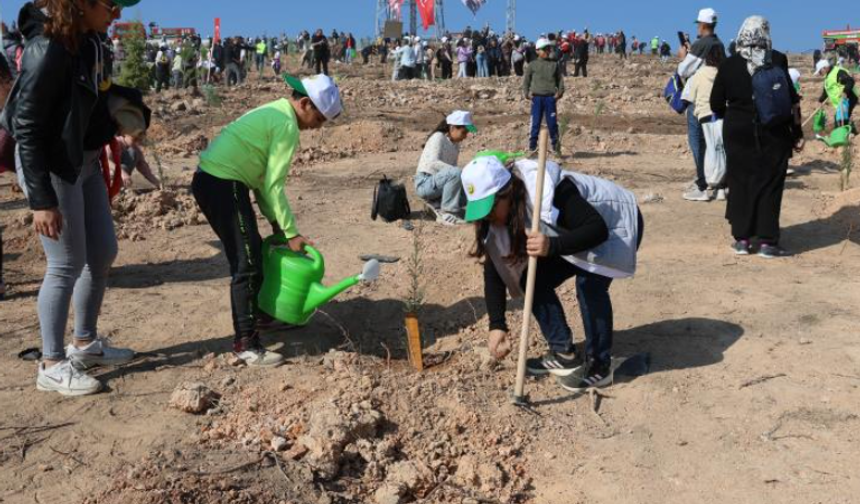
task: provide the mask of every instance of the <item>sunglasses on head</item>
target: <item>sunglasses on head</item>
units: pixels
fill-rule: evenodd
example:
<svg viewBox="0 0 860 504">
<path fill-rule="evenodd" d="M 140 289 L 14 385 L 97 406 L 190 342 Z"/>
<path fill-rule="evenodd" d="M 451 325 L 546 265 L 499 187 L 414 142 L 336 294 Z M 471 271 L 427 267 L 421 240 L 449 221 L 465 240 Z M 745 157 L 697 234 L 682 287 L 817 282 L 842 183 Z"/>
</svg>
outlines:
<svg viewBox="0 0 860 504">
<path fill-rule="evenodd" d="M 122 11 L 123 7 L 107 1 L 103 0 L 97 0 L 97 2 L 104 7 L 113 15 L 120 15 Z"/>
</svg>

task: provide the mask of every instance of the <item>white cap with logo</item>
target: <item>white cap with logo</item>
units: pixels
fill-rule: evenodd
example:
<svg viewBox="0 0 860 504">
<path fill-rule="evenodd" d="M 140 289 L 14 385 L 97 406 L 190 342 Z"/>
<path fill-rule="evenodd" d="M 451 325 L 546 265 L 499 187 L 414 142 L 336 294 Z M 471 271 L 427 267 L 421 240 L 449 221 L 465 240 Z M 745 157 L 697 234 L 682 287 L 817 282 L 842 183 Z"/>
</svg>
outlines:
<svg viewBox="0 0 860 504">
<path fill-rule="evenodd" d="M 540 50 L 550 46 L 552 45 L 552 42 L 547 38 L 542 37 L 537 40 L 535 45 L 536 49 L 536 50 Z"/>
<path fill-rule="evenodd" d="M 461 176 L 461 181 L 467 197 L 467 204 L 465 220 L 471 222 L 481 220 L 488 216 L 494 207 L 496 194 L 510 182 L 512 175 L 499 159 L 493 156 L 477 157 L 462 169 Z"/>
<path fill-rule="evenodd" d="M 469 132 L 476 133 L 477 129 L 474 125 L 474 123 L 471 112 L 458 110 L 450 114 L 446 119 L 446 124 L 453 126 L 461 126 L 466 127 Z"/>
<path fill-rule="evenodd" d="M 321 74 L 305 78 L 300 80 L 296 77 L 284 73 L 284 81 L 296 91 L 308 97 L 314 105 L 327 120 L 334 120 L 343 112 L 342 104 L 338 87 L 328 75 Z"/>
<path fill-rule="evenodd" d="M 715 24 L 717 21 L 717 14 L 715 10 L 711 8 L 707 8 L 700 10 L 696 23 Z"/>
</svg>

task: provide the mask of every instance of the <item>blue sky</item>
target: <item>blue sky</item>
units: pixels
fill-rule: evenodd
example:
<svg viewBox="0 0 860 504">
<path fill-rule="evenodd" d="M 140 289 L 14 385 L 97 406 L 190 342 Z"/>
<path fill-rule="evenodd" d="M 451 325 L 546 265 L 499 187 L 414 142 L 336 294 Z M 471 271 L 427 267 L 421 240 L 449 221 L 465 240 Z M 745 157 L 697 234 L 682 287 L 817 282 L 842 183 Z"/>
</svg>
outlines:
<svg viewBox="0 0 860 504">
<path fill-rule="evenodd" d="M 606 31 L 624 29 L 627 34 L 647 38 L 659 35 L 675 45 L 677 30 L 694 31 L 692 23 L 699 7 L 714 7 L 721 16 L 718 32 L 726 42 L 734 37 L 742 21 L 747 15 L 760 14 L 770 18 L 776 47 L 784 50 L 799 51 L 820 47 L 820 34 L 823 29 L 840 29 L 851 23 L 860 27 L 860 15 L 855 19 L 848 19 L 840 13 L 852 10 L 797 0 L 735 0 L 713 1 L 703 4 L 681 0 L 642 0 L 636 1 L 518 0 L 517 30 L 532 38 L 542 31 L 562 29 L 581 29 L 587 25 L 592 31 Z M 139 18 L 147 22 L 154 21 L 166 27 L 193 26 L 205 35 L 212 33 L 213 17 L 221 16 L 224 35 L 242 34 L 246 35 L 294 33 L 301 29 L 324 28 L 328 34 L 332 28 L 352 32 L 357 36 L 369 35 L 373 32 L 376 0 L 142 0 L 137 7 L 125 10 L 125 18 Z M 456 31 L 470 24 L 475 27 L 489 23 L 500 32 L 504 29 L 506 0 L 489 0 L 475 18 L 459 0 L 448 0 L 445 6 L 445 18 L 449 30 Z M 0 7 L 4 20 L 14 19 L 24 0 L 2 0 Z"/>
</svg>

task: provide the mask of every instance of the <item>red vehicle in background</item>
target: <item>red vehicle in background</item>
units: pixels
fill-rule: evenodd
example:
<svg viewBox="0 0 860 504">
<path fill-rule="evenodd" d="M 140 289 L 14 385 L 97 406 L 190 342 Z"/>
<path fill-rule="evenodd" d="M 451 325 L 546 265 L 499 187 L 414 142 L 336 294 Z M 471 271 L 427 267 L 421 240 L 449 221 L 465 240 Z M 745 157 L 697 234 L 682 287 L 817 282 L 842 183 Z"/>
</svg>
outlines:
<svg viewBox="0 0 860 504">
<path fill-rule="evenodd" d="M 156 26 L 152 26 L 150 37 L 156 39 L 164 38 L 169 39 L 179 39 L 185 37 L 191 37 L 197 35 L 196 29 L 192 28 L 163 28 Z"/>
<path fill-rule="evenodd" d="M 136 32 L 145 39 L 147 37 L 146 30 L 143 24 L 139 22 L 127 22 L 123 23 L 114 23 L 111 29 L 111 39 L 122 39 L 127 37 Z"/>
<path fill-rule="evenodd" d="M 845 46 L 852 45 L 856 46 L 860 44 L 860 29 L 851 29 L 849 25 L 845 30 L 829 30 L 823 31 L 823 42 L 824 40 L 825 51 L 836 51 Z"/>
</svg>

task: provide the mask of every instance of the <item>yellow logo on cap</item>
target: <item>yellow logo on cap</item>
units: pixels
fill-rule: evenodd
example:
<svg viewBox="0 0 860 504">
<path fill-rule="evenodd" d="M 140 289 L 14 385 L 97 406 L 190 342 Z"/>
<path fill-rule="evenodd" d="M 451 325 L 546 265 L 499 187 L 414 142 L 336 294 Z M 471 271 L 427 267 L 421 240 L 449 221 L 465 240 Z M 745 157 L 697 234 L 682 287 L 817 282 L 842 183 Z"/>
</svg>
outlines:
<svg viewBox="0 0 860 504">
<path fill-rule="evenodd" d="M 475 191 L 475 188 L 473 184 L 468 184 L 467 189 L 468 194 L 470 195 L 474 195 Z"/>
</svg>

